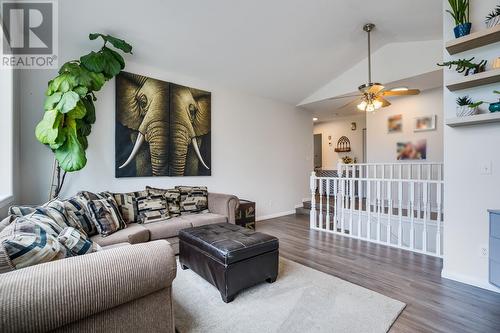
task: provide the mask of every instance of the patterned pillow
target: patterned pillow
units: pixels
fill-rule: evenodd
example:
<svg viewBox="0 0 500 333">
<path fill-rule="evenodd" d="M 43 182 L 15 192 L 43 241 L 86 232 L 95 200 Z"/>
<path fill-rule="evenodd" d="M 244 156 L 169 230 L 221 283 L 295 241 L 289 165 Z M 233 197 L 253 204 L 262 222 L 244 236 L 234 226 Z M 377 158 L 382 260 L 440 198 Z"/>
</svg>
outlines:
<svg viewBox="0 0 500 333">
<path fill-rule="evenodd" d="M 9 207 L 9 214 L 18 217 L 20 217 L 31 214 L 32 213 L 36 210 L 36 207 L 30 206 L 13 206 Z"/>
<path fill-rule="evenodd" d="M 170 216 L 173 217 L 179 216 L 181 213 L 180 202 L 181 198 L 181 194 L 179 190 L 174 188 L 175 189 L 162 189 L 146 186 L 146 190 L 150 193 L 154 195 L 163 195 L 166 200 L 169 213 Z"/>
<path fill-rule="evenodd" d="M 121 217 L 118 208 L 114 202 L 107 199 L 97 199 L 89 202 L 89 206 L 92 212 L 92 215 L 95 221 L 98 232 L 104 237 L 109 235 L 121 229 L 126 228 L 126 224 Z"/>
<path fill-rule="evenodd" d="M 100 251 L 101 247 L 97 244 L 93 242 L 89 239 L 83 234 L 76 229 L 72 227 L 66 227 L 57 237 L 58 241 L 71 251 L 72 255 L 81 255 L 94 252 Z"/>
<path fill-rule="evenodd" d="M 2 258 L 0 268 L 0 273 L 22 268 L 38 264 L 52 261 L 72 256 L 71 252 L 62 244 L 57 239 L 57 234 L 51 228 L 35 219 L 31 216 L 19 217 L 0 233 L 0 258 Z"/>
<path fill-rule="evenodd" d="M 116 202 L 122 217 L 125 222 L 128 223 L 139 222 L 139 216 L 137 207 L 136 192 L 131 192 L 129 193 L 113 193 L 113 196 Z"/>
<path fill-rule="evenodd" d="M 208 210 L 208 192 L 207 187 L 201 186 L 175 186 L 180 192 L 181 196 L 180 203 L 181 209 L 181 213 L 199 213 L 204 212 Z"/>
<path fill-rule="evenodd" d="M 140 219 L 138 223 L 149 223 L 163 221 L 171 218 L 168 211 L 165 197 L 163 195 L 159 195 L 147 194 L 149 195 L 138 197 L 137 200 L 138 210 Z"/>
<path fill-rule="evenodd" d="M 80 191 L 74 196 L 64 202 L 67 213 L 68 216 L 79 225 L 88 236 L 93 236 L 98 234 L 97 227 L 96 229 L 97 221 L 95 219 L 89 206 L 90 201 L 99 199 L 103 199 L 103 197 L 88 191 Z"/>
</svg>

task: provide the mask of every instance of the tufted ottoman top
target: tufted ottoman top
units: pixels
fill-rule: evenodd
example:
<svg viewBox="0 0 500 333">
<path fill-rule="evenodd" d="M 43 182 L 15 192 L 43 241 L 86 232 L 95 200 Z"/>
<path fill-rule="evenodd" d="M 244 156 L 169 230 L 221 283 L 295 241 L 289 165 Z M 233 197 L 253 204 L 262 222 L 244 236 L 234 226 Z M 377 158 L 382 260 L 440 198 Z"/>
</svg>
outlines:
<svg viewBox="0 0 500 333">
<path fill-rule="evenodd" d="M 218 223 L 180 230 L 179 239 L 205 252 L 219 261 L 225 264 L 230 264 L 268 252 L 279 249 L 278 238 L 262 233 L 256 232 L 240 226 L 227 223 Z"/>
</svg>

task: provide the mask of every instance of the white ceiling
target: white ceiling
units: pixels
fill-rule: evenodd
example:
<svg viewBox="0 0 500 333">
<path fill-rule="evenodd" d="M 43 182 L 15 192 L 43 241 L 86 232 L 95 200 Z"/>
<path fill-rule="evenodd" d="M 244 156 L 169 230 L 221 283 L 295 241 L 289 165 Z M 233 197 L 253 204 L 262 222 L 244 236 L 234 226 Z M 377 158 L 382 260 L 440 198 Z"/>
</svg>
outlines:
<svg viewBox="0 0 500 333">
<path fill-rule="evenodd" d="M 107 0 L 65 0 L 59 2 L 59 24 L 61 57 L 68 58 L 78 56 L 82 49 L 93 44 L 82 41 L 90 31 L 112 33 L 129 41 L 134 47 L 133 62 L 142 63 L 168 71 L 178 73 L 250 93 L 283 101 L 294 105 L 366 56 L 366 34 L 360 28 L 368 20 L 377 24 L 376 37 L 372 43 L 375 50 L 390 42 L 430 40 L 440 39 L 442 35 L 442 2 L 434 0 L 388 0 L 378 1 L 356 0 L 244 0 L 184 0 L 143 0 L 139 1 Z"/>
</svg>

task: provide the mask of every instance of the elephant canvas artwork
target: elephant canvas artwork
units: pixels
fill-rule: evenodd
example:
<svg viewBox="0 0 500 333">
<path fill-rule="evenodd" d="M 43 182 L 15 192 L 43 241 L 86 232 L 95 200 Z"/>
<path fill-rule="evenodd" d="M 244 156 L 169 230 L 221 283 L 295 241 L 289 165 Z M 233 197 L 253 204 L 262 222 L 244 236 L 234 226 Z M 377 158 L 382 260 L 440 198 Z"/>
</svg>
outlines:
<svg viewBox="0 0 500 333">
<path fill-rule="evenodd" d="M 131 73 L 121 72 L 116 78 L 116 128 L 115 133 L 116 177 L 178 176 L 211 176 L 211 93 Z"/>
</svg>

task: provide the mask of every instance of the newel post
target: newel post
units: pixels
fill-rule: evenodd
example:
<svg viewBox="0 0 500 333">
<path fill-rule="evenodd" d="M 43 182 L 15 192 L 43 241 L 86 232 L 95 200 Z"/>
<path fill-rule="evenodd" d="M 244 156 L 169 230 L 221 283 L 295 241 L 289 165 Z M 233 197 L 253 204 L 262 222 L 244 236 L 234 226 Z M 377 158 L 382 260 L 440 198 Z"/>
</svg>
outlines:
<svg viewBox="0 0 500 333">
<path fill-rule="evenodd" d="M 311 229 L 316 227 L 316 197 L 315 199 L 316 193 L 317 183 L 317 179 L 315 171 L 311 172 L 310 180 L 311 200 L 310 221 L 310 227 Z"/>
</svg>

